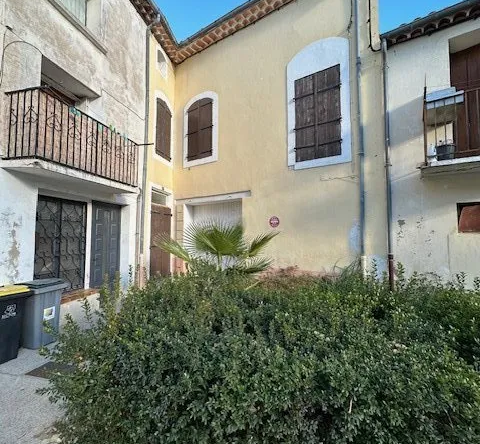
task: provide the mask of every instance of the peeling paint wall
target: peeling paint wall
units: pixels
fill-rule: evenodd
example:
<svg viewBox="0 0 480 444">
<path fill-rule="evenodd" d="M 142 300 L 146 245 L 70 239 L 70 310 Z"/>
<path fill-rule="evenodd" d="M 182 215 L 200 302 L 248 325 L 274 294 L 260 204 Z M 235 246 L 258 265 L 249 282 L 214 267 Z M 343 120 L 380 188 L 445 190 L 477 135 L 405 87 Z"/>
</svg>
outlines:
<svg viewBox="0 0 480 444">
<path fill-rule="evenodd" d="M 34 238 L 35 226 L 35 211 L 37 200 L 37 189 L 33 186 L 0 168 L 0 276 L 0 285 L 32 279 L 33 273 Z M 8 184 L 8 187 L 1 185 Z"/>
<path fill-rule="evenodd" d="M 389 107 L 391 124 L 393 199 L 393 218 L 394 252 L 397 260 L 405 266 L 408 273 L 419 272 L 438 275 L 445 279 L 453 279 L 456 273 L 465 272 L 469 274 L 469 282 L 480 273 L 480 234 L 458 233 L 457 224 L 457 203 L 480 201 L 480 175 L 476 173 L 455 173 L 444 176 L 422 178 L 418 167 L 424 160 L 424 146 L 422 113 L 424 86 L 430 91 L 448 88 L 450 84 L 449 48 L 452 40 L 461 35 L 469 35 L 472 44 L 480 43 L 480 24 L 476 21 L 471 21 L 434 34 L 394 46 L 388 51 Z"/>
<path fill-rule="evenodd" d="M 5 0 L 0 3 L 0 43 L 5 39 L 4 71 L 0 92 L 0 155 L 4 152 L 7 142 L 7 119 L 9 114 L 8 103 L 3 92 L 41 86 L 42 56 L 54 63 L 85 88 L 91 96 L 80 103 L 77 107 L 106 125 L 111 126 L 137 143 L 143 143 L 145 104 L 145 62 L 146 26 L 129 0 L 88 0 L 87 27 L 83 26 L 61 11 L 56 0 Z M 35 175 L 8 172 L 3 169 L 6 161 L 0 160 L 0 285 L 33 278 L 35 218 L 37 199 L 39 189 L 52 195 L 83 196 L 84 201 L 98 200 L 125 205 L 122 212 L 122 243 L 121 268 L 124 275 L 128 276 L 128 266 L 135 264 L 136 197 L 125 197 L 121 195 L 106 195 L 87 182 L 81 182 L 83 174 L 74 174 L 80 181 L 78 186 L 69 184 L 63 186 L 51 175 L 46 174 L 41 180 Z M 55 173 L 70 174 L 62 167 L 57 167 Z"/>
<path fill-rule="evenodd" d="M 42 55 L 57 65 L 97 95 L 98 99 L 90 100 L 82 104 L 82 109 L 104 123 L 113 126 L 133 140 L 141 143 L 143 139 L 143 132 L 145 89 L 145 25 L 129 0 L 108 0 L 89 2 L 89 7 L 101 7 L 101 25 L 87 31 L 92 37 L 88 38 L 54 6 L 55 0 L 22 1 L 14 0 L 5 0 L 4 26 L 1 33 L 5 35 L 5 44 L 11 44 L 5 51 L 4 73 L 1 91 L 15 90 L 40 85 Z M 107 51 L 105 55 L 92 41 L 96 42 Z M 7 26 L 13 29 L 8 31 Z"/>
</svg>

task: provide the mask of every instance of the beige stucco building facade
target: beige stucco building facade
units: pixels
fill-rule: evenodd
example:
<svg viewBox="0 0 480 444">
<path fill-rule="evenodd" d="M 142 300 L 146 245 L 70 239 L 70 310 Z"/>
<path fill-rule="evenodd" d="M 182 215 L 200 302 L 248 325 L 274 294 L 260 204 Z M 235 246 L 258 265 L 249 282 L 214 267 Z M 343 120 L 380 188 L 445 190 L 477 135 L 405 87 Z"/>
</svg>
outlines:
<svg viewBox="0 0 480 444">
<path fill-rule="evenodd" d="M 352 2 L 334 0 L 299 0 L 278 2 L 249 2 L 185 42 L 177 44 L 169 33 L 168 25 L 161 22 L 151 30 L 165 50 L 152 38 L 150 72 L 150 142 L 156 142 L 155 106 L 159 97 L 166 101 L 172 112 L 171 162 L 155 155 L 155 146 L 151 146 L 148 164 L 144 251 L 144 265 L 150 269 L 149 251 L 152 246 L 151 211 L 151 189 L 164 193 L 163 204 L 172 208 L 171 234 L 181 241 L 185 226 L 193 221 L 209 218 L 243 222 L 249 234 L 253 235 L 273 230 L 281 232 L 268 249 L 276 267 L 296 266 L 307 271 L 330 271 L 336 266 L 345 267 L 363 255 L 365 265 L 377 260 L 380 269 L 386 269 L 386 221 L 383 139 L 383 122 L 379 115 L 382 105 L 382 63 L 378 33 L 378 15 L 377 2 Z M 295 81 L 334 66 L 340 66 L 341 149 L 334 155 L 299 161 L 295 149 Z M 188 156 L 189 108 L 199 99 L 212 102 L 212 151 L 205 157 L 191 161 Z M 167 55 L 165 68 L 159 67 L 159 51 Z M 270 5 L 270 13 L 262 15 L 261 8 Z M 178 270 L 181 264 L 171 263 Z"/>
</svg>

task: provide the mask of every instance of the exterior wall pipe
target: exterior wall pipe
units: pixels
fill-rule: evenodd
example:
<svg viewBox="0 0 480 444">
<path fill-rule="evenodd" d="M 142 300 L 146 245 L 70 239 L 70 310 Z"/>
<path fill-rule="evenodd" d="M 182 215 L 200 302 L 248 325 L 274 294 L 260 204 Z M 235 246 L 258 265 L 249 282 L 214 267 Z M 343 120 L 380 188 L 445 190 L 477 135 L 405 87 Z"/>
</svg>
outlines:
<svg viewBox="0 0 480 444">
<path fill-rule="evenodd" d="M 361 34 L 360 23 L 360 4 L 359 0 L 355 0 L 354 14 L 355 18 L 356 39 L 356 57 L 357 91 L 357 113 L 359 137 L 359 186 L 360 210 L 359 219 L 360 241 L 360 264 L 362 273 L 365 277 L 367 270 L 367 264 L 365 246 L 365 227 L 366 215 L 365 180 L 365 154 L 364 131 L 362 117 L 362 95 L 361 93 L 362 67 L 360 41 Z"/>
<path fill-rule="evenodd" d="M 157 18 L 146 28 L 146 32 L 145 83 L 145 118 L 144 141 L 144 150 L 142 176 L 142 187 L 140 191 L 139 198 L 142 202 L 137 206 L 140 212 L 137 217 L 137 222 L 140 226 L 139 234 L 140 233 L 137 251 L 137 264 L 140 265 L 144 256 L 145 222 L 146 196 L 145 196 L 147 185 L 148 152 L 150 144 L 148 143 L 149 135 L 150 109 L 150 41 L 151 29 L 160 22 L 161 16 L 158 11 Z M 143 275 L 142 270 L 137 268 L 136 272 L 139 273 L 138 279 Z"/>
<path fill-rule="evenodd" d="M 391 161 L 390 128 L 390 118 L 388 104 L 388 89 L 387 42 L 385 38 L 382 42 L 383 70 L 383 82 L 385 131 L 385 163 L 386 185 L 387 215 L 387 235 L 388 273 L 390 289 L 393 291 L 395 286 L 395 278 L 393 244 L 392 227 L 393 214 L 392 205 Z"/>
</svg>

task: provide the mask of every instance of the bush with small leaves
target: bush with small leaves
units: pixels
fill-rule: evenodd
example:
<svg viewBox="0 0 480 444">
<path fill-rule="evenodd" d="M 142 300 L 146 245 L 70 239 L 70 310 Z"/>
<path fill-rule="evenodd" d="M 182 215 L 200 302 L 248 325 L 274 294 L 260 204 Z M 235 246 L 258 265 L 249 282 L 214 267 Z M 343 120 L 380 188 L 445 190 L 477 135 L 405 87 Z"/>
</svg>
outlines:
<svg viewBox="0 0 480 444">
<path fill-rule="evenodd" d="M 362 278 L 354 273 L 336 279 L 300 279 L 295 286 L 269 283 L 248 287 L 246 277 L 206 271 L 200 273 L 152 282 L 145 289 L 131 288 L 117 311 L 115 298 L 104 294 L 101 313 L 95 316 L 84 304 L 92 328 L 83 331 L 70 319 L 59 338 L 58 347 L 49 353 L 54 362 L 72 365 L 72 372 L 54 374 L 47 390 L 53 401 L 62 401 L 66 417 L 58 426 L 65 444 L 244 443 L 341 444 L 480 443 L 480 376 L 475 369 L 479 335 L 479 290 L 466 290 L 460 285 L 433 284 L 419 277 L 409 280 L 401 279 L 396 292 L 389 292 L 387 283 Z"/>
</svg>

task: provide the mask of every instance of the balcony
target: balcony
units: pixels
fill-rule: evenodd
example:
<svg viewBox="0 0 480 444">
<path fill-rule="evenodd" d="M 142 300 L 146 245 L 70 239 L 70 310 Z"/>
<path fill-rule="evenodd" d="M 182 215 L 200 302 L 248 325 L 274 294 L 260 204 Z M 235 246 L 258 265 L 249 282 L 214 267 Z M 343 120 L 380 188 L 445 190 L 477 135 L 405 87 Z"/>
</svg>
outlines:
<svg viewBox="0 0 480 444">
<path fill-rule="evenodd" d="M 138 146 L 128 138 L 54 96 L 47 88 L 40 87 L 6 93 L 8 97 L 10 113 L 8 119 L 8 137 L 4 158 L 5 168 L 22 169 L 26 173 L 26 164 L 18 161 L 33 159 L 43 164 L 42 169 L 65 175 L 75 177 L 108 187 L 118 192 L 120 190 L 128 192 L 138 185 Z"/>
<path fill-rule="evenodd" d="M 449 174 L 463 172 L 475 172 L 480 171 L 480 88 L 458 91 L 454 87 L 426 94 L 424 98 L 424 141 L 425 163 L 420 166 L 423 175 Z"/>
</svg>

